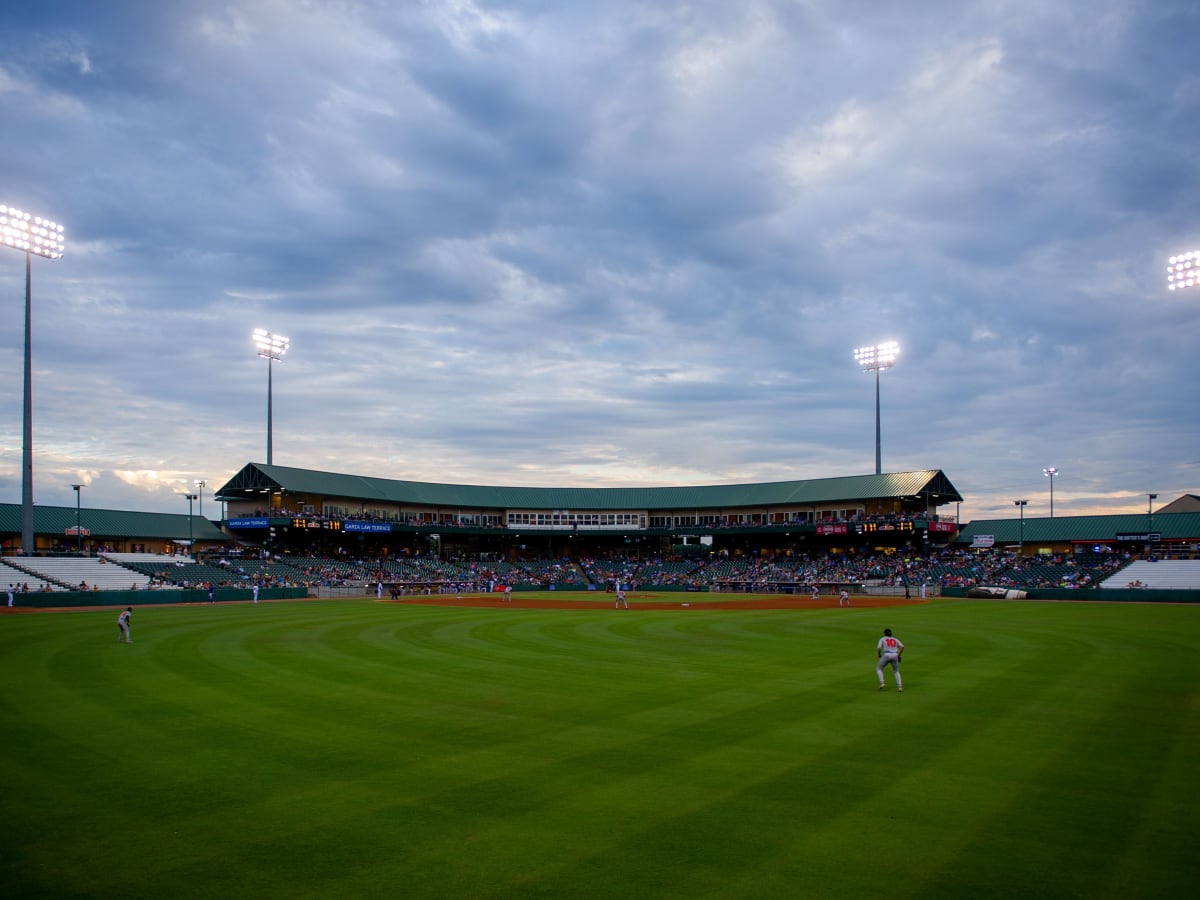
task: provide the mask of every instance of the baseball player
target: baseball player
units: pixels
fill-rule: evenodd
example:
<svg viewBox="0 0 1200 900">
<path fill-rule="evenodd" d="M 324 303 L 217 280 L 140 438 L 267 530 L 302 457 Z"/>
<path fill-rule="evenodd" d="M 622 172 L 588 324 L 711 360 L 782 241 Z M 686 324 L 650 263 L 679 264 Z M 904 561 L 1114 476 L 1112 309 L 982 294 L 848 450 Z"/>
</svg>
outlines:
<svg viewBox="0 0 1200 900">
<path fill-rule="evenodd" d="M 133 643 L 130 635 L 131 615 L 132 611 L 131 607 L 127 607 L 127 609 L 121 612 L 118 618 L 118 641 L 122 642 Z"/>
<path fill-rule="evenodd" d="M 619 608 L 623 605 L 625 609 L 629 609 L 627 601 L 625 589 L 619 581 L 616 585 L 616 600 L 614 604 L 614 608 Z"/>
<path fill-rule="evenodd" d="M 892 669 L 898 692 L 903 690 L 900 666 L 904 645 L 898 638 L 894 637 L 890 628 L 885 628 L 882 636 L 877 643 L 877 655 L 878 659 L 876 670 L 880 691 L 885 689 L 884 667 L 890 665 Z"/>
</svg>

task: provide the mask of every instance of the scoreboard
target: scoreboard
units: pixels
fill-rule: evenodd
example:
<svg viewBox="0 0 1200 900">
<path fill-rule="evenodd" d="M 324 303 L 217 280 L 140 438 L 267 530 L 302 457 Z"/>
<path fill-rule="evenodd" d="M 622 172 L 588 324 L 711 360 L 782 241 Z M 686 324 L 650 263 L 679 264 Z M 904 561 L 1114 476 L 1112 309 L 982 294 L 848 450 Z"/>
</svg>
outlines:
<svg viewBox="0 0 1200 900">
<path fill-rule="evenodd" d="M 301 530 L 316 530 L 336 532 L 379 533 L 392 533 L 391 523 L 383 522 L 330 519 L 306 518 L 296 518 L 291 521 L 292 527 Z"/>
<path fill-rule="evenodd" d="M 291 523 L 292 527 L 303 530 L 342 531 L 343 524 L 340 520 L 295 518 Z"/>
<path fill-rule="evenodd" d="M 858 534 L 882 532 L 895 531 L 914 531 L 913 522 L 909 520 L 905 520 L 897 522 L 871 522 L 856 524 L 855 529 Z"/>
</svg>

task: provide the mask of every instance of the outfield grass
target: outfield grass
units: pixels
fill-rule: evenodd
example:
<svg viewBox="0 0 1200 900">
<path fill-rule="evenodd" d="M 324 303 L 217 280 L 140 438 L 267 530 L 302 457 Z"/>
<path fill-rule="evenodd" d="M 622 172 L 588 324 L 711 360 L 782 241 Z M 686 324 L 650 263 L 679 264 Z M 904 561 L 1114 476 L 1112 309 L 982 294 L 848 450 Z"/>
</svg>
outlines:
<svg viewBox="0 0 1200 900">
<path fill-rule="evenodd" d="M 923 897 L 1175 897 L 1194 891 L 1196 833 L 1192 813 L 1200 783 L 1200 692 L 1191 665 L 1200 609 L 1176 606 L 956 600 L 903 608 L 802 611 L 469 609 L 343 601 L 137 609 L 132 646 L 116 643 L 116 609 L 0 617 L 1 751 L 4 774 L 0 880 L 6 897 Z M 874 643 L 885 624 L 907 643 L 904 694 L 876 691 Z"/>
</svg>

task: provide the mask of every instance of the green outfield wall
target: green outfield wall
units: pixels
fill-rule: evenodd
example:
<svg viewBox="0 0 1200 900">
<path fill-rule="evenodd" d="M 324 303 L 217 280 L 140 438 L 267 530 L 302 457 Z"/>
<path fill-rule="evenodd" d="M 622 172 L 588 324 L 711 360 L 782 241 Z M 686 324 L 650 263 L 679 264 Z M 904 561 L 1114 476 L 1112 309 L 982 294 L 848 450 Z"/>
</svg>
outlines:
<svg viewBox="0 0 1200 900">
<path fill-rule="evenodd" d="M 14 599 L 14 607 L 33 608 L 75 608 L 105 606 L 123 607 L 186 603 L 205 603 L 209 600 L 205 589 L 184 589 L 182 590 L 94 591 L 18 592 Z M 260 588 L 259 600 L 292 599 L 302 599 L 308 596 L 308 588 L 299 587 L 295 588 Z M 252 590 L 244 588 L 214 588 L 214 598 L 215 602 L 248 601 L 253 599 Z"/>
<path fill-rule="evenodd" d="M 1026 592 L 1028 599 L 1101 602 L 1178 603 L 1200 603 L 1200 590 L 1104 589 L 1027 588 L 1014 588 Z M 952 598 L 965 598 L 970 588 L 947 587 L 942 589 L 941 596 Z"/>
</svg>

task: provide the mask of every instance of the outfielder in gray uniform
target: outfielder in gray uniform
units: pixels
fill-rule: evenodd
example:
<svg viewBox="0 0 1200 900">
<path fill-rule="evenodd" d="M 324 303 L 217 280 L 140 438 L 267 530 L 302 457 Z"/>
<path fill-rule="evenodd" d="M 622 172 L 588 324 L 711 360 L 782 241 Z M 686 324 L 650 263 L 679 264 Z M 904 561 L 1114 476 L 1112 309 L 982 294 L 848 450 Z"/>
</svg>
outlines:
<svg viewBox="0 0 1200 900">
<path fill-rule="evenodd" d="M 891 665 L 898 692 L 903 690 L 900 663 L 904 648 L 903 644 L 898 638 L 894 637 L 890 628 L 885 628 L 882 636 L 877 644 L 877 654 L 878 660 L 876 668 L 880 691 L 885 689 L 884 666 Z"/>
</svg>

